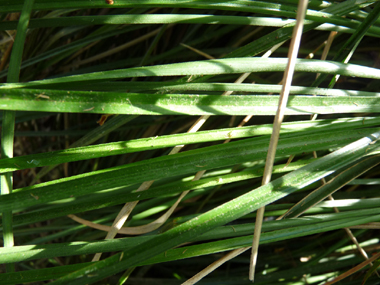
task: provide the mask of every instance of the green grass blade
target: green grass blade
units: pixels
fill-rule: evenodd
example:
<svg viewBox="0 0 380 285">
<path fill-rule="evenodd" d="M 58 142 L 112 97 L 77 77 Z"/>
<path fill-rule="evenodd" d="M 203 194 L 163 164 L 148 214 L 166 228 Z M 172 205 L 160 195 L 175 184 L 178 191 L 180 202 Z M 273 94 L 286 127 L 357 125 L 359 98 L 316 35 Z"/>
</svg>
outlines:
<svg viewBox="0 0 380 285">
<path fill-rule="evenodd" d="M 13 46 L 10 61 L 10 68 L 8 72 L 7 83 L 19 82 L 19 76 L 26 35 L 34 1 L 35 0 L 25 1 L 17 26 L 17 34 Z M 1 135 L 1 158 L 9 158 L 13 157 L 13 146 L 15 122 L 15 111 L 11 108 L 3 112 L 3 117 Z M 3 229 L 3 239 L 4 247 L 12 247 L 14 243 L 12 223 L 12 211 L 6 211 L 2 211 Z M 0 176 L 0 187 L 1 195 L 9 195 L 12 191 L 13 186 L 12 173 L 7 173 Z M 9 273 L 15 270 L 14 264 L 8 264 L 6 268 Z"/>
<path fill-rule="evenodd" d="M 278 96 L 272 95 L 234 95 L 226 96 L 204 95 L 172 94 L 122 93 L 110 92 L 74 91 L 43 91 L 18 89 L 14 90 L 10 89 L 0 98 L 0 107 L 6 110 L 55 112 L 109 114 L 152 115 L 275 115 Z M 376 113 L 380 111 L 380 97 L 375 96 L 331 97 L 292 95 L 289 99 L 289 103 L 284 111 L 286 115 L 346 113 L 360 113 L 371 112 Z"/>
<path fill-rule="evenodd" d="M 229 59 L 210 60 L 161 65 L 124 69 L 112 71 L 98 72 L 88 74 L 71 76 L 24 83 L 12 83 L 0 85 L 1 89 L 28 87 L 28 88 L 38 86 L 39 88 L 51 84 L 102 80 L 131 78 L 136 77 L 174 76 L 197 75 L 232 74 L 236 74 L 252 72 L 283 72 L 286 66 L 287 58 L 227 58 Z M 378 69 L 352 64 L 346 64 L 330 61 L 298 59 L 295 68 L 295 72 L 311 72 L 315 73 L 340 74 L 346 76 L 352 76 L 365 78 L 380 79 L 380 72 Z M 30 90 L 34 97 L 40 95 Z M 68 95 L 71 93 L 63 92 Z M 12 91 L 8 89 L 7 93 Z"/>
<path fill-rule="evenodd" d="M 179 0 L 174 2 L 169 0 L 150 0 L 142 2 L 137 0 L 129 0 L 127 1 L 123 1 L 115 2 L 112 7 L 115 8 L 133 8 L 137 7 L 144 8 L 160 7 L 181 8 L 209 9 L 237 11 L 245 11 L 254 13 L 273 14 L 284 15 L 279 13 L 283 13 L 287 12 L 295 16 L 294 9 L 297 6 L 292 3 L 282 4 L 259 1 L 255 1 L 253 4 L 251 1 L 233 0 L 226 3 L 218 1 Z M 70 8 L 74 9 L 89 8 L 89 4 L 93 8 L 108 8 L 111 6 L 100 0 L 93 0 L 90 4 L 86 3 L 76 2 L 58 1 L 53 3 L 51 2 L 41 2 L 37 1 L 35 8 L 39 10 L 66 9 Z M 20 11 L 22 6 L 20 4 L 12 3 L 13 4 L 3 5 L 4 12 L 13 12 Z M 324 3 L 322 4 L 317 1 L 311 1 L 311 7 L 318 9 L 331 5 Z"/>
<path fill-rule="evenodd" d="M 254 84 L 242 83 L 238 84 L 232 83 L 182 83 L 169 81 L 161 82 L 136 82 L 114 81 L 112 82 L 102 83 L 92 82 L 91 84 L 81 83 L 71 83 L 69 87 L 73 90 L 86 90 L 91 89 L 94 91 L 112 91 L 131 90 L 132 94 L 134 92 L 160 91 L 162 92 L 173 91 L 217 91 L 221 92 L 230 91 L 240 92 L 261 93 L 280 93 L 281 89 L 281 85 L 267 84 Z M 290 94 L 297 95 L 310 95 L 333 96 L 380 96 L 380 92 L 371 92 L 359 90 L 336 89 L 326 88 L 319 88 L 296 86 L 290 86 Z M 65 85 L 58 84 L 50 87 L 56 89 L 64 89 Z"/>
<path fill-rule="evenodd" d="M 135 24 L 206 24 L 219 24 L 242 25 L 265 26 L 281 27 L 293 21 L 290 20 L 284 21 L 280 19 L 261 17 L 226 16 L 194 14 L 195 15 L 187 14 L 144 14 L 142 15 L 119 15 L 95 16 L 78 16 L 54 18 L 44 18 L 32 20 L 30 24 L 30 28 L 59 27 L 77 26 L 100 25 L 110 24 L 112 25 Z M 0 24 L 0 30 L 13 30 L 16 23 L 12 22 L 4 22 Z"/>
<path fill-rule="evenodd" d="M 197 14 L 139 14 L 135 15 L 115 15 L 81 16 L 77 16 L 53 18 L 48 18 L 32 19 L 30 22 L 30 28 L 61 27 L 99 25 L 114 25 L 137 24 L 218 24 L 262 26 L 275 27 L 281 27 L 292 24 L 293 20 L 284 20 L 280 18 L 236 16 L 229 15 L 221 16 L 217 15 Z M 307 18 L 317 23 L 329 23 L 338 26 L 349 27 L 356 30 L 360 22 L 337 17 L 332 14 L 320 12 L 309 11 Z M 9 21 L 0 23 L 0 31 L 5 30 L 14 30 L 18 22 Z M 372 27 L 368 30 L 373 34 L 378 34 L 380 27 Z M 283 12 L 281 16 L 295 16 L 295 13 Z"/>
</svg>

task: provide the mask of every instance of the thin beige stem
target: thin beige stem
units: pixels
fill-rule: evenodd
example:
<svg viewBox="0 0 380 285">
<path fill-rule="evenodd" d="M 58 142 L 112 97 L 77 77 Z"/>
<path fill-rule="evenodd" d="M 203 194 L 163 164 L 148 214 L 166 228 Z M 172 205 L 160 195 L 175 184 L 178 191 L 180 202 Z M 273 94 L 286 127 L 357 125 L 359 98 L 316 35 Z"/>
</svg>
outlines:
<svg viewBox="0 0 380 285">
<path fill-rule="evenodd" d="M 186 130 L 190 128 L 194 123 L 193 121 L 194 120 L 190 121 L 186 123 L 185 123 L 176 129 L 170 132 L 170 134 L 177 134 L 181 132 L 185 132 L 183 131 Z"/>
<path fill-rule="evenodd" d="M 256 34 L 260 32 L 265 28 L 263 27 L 257 27 L 257 28 L 236 41 L 232 46 L 232 47 L 236 48 L 241 46 L 243 43 L 247 41 Z"/>
<path fill-rule="evenodd" d="M 253 283 L 254 279 L 255 269 L 256 267 L 258 254 L 258 250 L 260 239 L 262 226 L 263 216 L 264 218 L 265 207 L 262 207 L 258 209 L 256 216 L 256 221 L 255 225 L 253 238 L 251 252 L 250 263 L 249 278 Z"/>
<path fill-rule="evenodd" d="M 276 150 L 280 132 L 281 124 L 283 120 L 285 110 L 288 99 L 292 79 L 294 72 L 295 64 L 300 44 L 302 34 L 304 19 L 308 3 L 308 0 L 300 0 L 298 5 L 296 21 L 296 25 L 295 25 L 288 55 L 289 61 L 286 69 L 284 73 L 283 82 L 278 108 L 274 121 L 272 134 L 269 147 L 263 176 L 262 185 L 264 185 L 270 182 Z M 252 246 L 251 260 L 249 274 L 249 280 L 254 281 L 255 268 L 257 259 L 259 242 L 260 238 L 263 218 L 265 207 L 263 207 L 258 210 L 256 219 L 255 228 Z"/>
<path fill-rule="evenodd" d="M 218 260 L 214 262 L 204 269 L 180 285 L 191 285 L 196 283 L 203 278 L 220 266 L 231 259 L 235 257 L 248 250 L 251 247 L 244 247 L 246 248 L 242 248 L 232 251 L 223 257 Z"/>
<path fill-rule="evenodd" d="M 79 55 L 92 47 L 99 43 L 101 41 L 96 41 L 89 44 L 85 47 L 82 48 L 67 59 L 65 61 L 63 64 L 63 65 L 59 70 L 61 71 L 68 70 L 71 65 L 72 67 L 72 63 L 70 66 L 64 64 L 68 64 L 68 63 L 73 61 L 74 59 L 79 58 Z"/>
<path fill-rule="evenodd" d="M 168 211 L 156 220 L 148 224 L 140 226 L 132 227 L 121 227 L 117 232 L 118 234 L 135 235 L 139 235 L 143 234 L 148 233 L 157 229 L 164 224 L 173 212 L 179 203 L 182 199 L 190 191 L 184 191 L 177 200 L 170 208 Z M 68 217 L 80 223 L 93 228 L 103 231 L 109 232 L 113 231 L 116 227 L 107 226 L 95 223 L 78 217 L 74 215 L 68 215 Z"/>
<path fill-rule="evenodd" d="M 107 234 L 105 238 L 106 239 L 113 239 L 116 235 L 117 233 L 124 224 L 127 219 L 132 211 L 139 201 L 133 201 L 135 202 L 126 203 L 121 210 L 114 221 L 112 225 L 111 229 Z M 154 181 L 146 181 L 148 182 L 143 182 L 137 190 L 137 192 L 143 191 L 147 189 L 152 185 Z M 92 260 L 93 261 L 97 261 L 101 258 L 101 253 L 96 253 Z"/>
<path fill-rule="evenodd" d="M 116 232 L 120 234 L 135 235 L 139 235 L 147 233 L 157 229 L 165 223 L 170 216 L 174 211 L 182 199 L 186 196 L 189 191 L 184 191 L 179 197 L 174 204 L 170 207 L 168 211 L 164 213 L 161 217 L 154 221 L 146 225 L 139 226 L 133 227 L 122 227 Z M 108 232 L 114 231 L 115 227 L 107 226 L 95 223 L 78 217 L 74 215 L 68 215 L 68 217 L 80 223 L 96 229 Z M 205 170 L 197 172 L 192 181 L 197 181 L 202 177 L 205 172 Z M 127 211 L 123 211 L 124 207 L 120 212 L 118 216 L 119 220 L 123 219 L 125 214 L 130 212 L 129 209 Z M 136 205 L 138 201 L 130 203 Z M 119 226 L 119 224 L 116 225 Z"/>
<path fill-rule="evenodd" d="M 191 50 L 204 57 L 208 59 L 215 59 L 214 57 L 208 54 L 197 49 L 183 43 L 180 43 L 181 46 L 182 44 L 182 46 Z"/>
<path fill-rule="evenodd" d="M 329 36 L 326 42 L 326 44 L 323 51 L 321 56 L 321 60 L 326 60 L 328 54 L 330 50 L 332 43 L 334 39 L 337 34 L 337 32 L 335 31 L 331 31 L 333 32 L 330 32 Z M 320 75 L 320 73 L 317 73 L 316 77 L 317 79 Z"/>
<path fill-rule="evenodd" d="M 380 223 L 378 222 L 374 222 L 370 223 L 354 226 L 348 227 L 351 229 L 380 229 Z"/>
</svg>

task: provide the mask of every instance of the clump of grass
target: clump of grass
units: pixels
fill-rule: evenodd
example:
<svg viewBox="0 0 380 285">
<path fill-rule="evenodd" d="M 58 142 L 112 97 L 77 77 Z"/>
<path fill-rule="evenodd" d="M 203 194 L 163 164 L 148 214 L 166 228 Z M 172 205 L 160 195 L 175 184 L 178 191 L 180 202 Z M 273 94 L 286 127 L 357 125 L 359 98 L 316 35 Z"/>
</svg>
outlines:
<svg viewBox="0 0 380 285">
<path fill-rule="evenodd" d="M 243 1 L 73 1 L 60 0 L 53 2 L 16 0 L 2 3 L 0 80 L 2 121 L 0 173 L 1 189 L 0 203 L 3 246 L 0 250 L 1 268 L 0 284 L 124 284 L 181 284 L 219 259 L 226 261 L 198 283 L 248 284 L 249 253 L 242 253 L 231 260 L 227 253 L 251 246 L 257 208 L 266 206 L 255 278 L 256 284 L 321 284 L 343 274 L 342 284 L 376 284 L 379 205 L 377 190 L 379 170 L 379 94 L 378 45 L 380 4 L 371 1 L 309 2 L 302 40 L 276 154 L 271 183 L 260 186 L 289 47 L 295 22 L 297 2 L 286 0 L 280 3 Z"/>
</svg>

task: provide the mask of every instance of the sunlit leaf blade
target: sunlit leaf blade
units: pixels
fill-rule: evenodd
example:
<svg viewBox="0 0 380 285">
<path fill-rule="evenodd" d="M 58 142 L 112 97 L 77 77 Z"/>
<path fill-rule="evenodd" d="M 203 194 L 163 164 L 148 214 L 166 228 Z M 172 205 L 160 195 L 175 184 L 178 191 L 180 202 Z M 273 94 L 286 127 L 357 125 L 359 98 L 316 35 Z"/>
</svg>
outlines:
<svg viewBox="0 0 380 285">
<path fill-rule="evenodd" d="M 22 59 L 28 27 L 32 11 L 34 0 L 24 2 L 20 16 L 20 19 L 16 22 L 17 26 L 17 35 L 13 45 L 10 60 L 10 67 L 7 78 L 7 83 L 19 82 L 20 78 L 20 67 Z M 14 141 L 15 119 L 15 113 L 13 109 L 8 110 L 10 111 L 3 111 L 3 117 L 1 133 L 1 158 L 11 158 L 14 154 Z M 11 247 L 14 245 L 14 241 L 12 219 L 12 211 L 1 211 L 3 224 L 3 247 Z M 13 180 L 12 173 L 6 173 L 0 176 L 0 189 L 1 195 L 11 194 L 13 187 Z M 7 272 L 12 272 L 16 270 L 14 264 L 7 264 L 6 267 Z"/>
<path fill-rule="evenodd" d="M 218 24 L 241 25 L 280 27 L 294 23 L 294 20 L 284 20 L 280 18 L 253 17 L 239 16 L 225 16 L 201 14 L 169 14 L 155 14 L 139 15 L 133 14 L 131 15 L 110 15 L 88 16 L 77 16 L 54 18 L 44 18 L 31 20 L 30 24 L 30 28 L 58 27 L 77 26 L 100 25 L 144 24 Z M 356 21 L 350 21 L 343 18 L 334 16 L 333 14 L 320 12 L 310 11 L 306 18 L 314 20 L 318 23 L 329 23 L 337 25 L 347 26 L 356 29 L 359 23 Z M 15 29 L 17 22 L 8 21 L 0 23 L 0 30 L 10 30 Z M 277 14 L 296 16 L 294 12 L 284 11 Z M 379 27 L 372 27 L 369 31 L 375 34 L 379 32 Z M 313 24 L 309 29 L 316 26 Z"/>
<path fill-rule="evenodd" d="M 159 91 L 163 92 L 172 91 L 199 91 L 218 91 L 222 92 L 227 91 L 260 93 L 280 93 L 281 89 L 281 85 L 265 84 L 255 84 L 243 83 L 239 84 L 231 83 L 186 83 L 169 81 L 161 82 L 149 82 L 117 81 L 110 82 L 91 82 L 91 84 L 81 82 L 70 84 L 70 88 L 77 90 L 87 90 L 91 88 L 94 91 L 118 91 L 126 89 L 137 91 Z M 380 96 L 380 92 L 370 92 L 359 90 L 336 89 L 324 88 L 317 88 L 302 86 L 290 86 L 290 94 L 297 95 L 310 95 L 333 96 Z M 56 84 L 53 88 L 63 88 L 68 87 L 64 84 Z"/>
<path fill-rule="evenodd" d="M 32 87 L 38 86 L 41 87 L 51 84 L 99 80 L 118 79 L 135 77 L 166 76 L 201 75 L 229 74 L 253 72 L 272 72 L 279 71 L 283 72 L 287 63 L 287 58 L 253 58 L 233 58 L 209 60 L 161 65 L 150 66 L 91 73 L 83 75 L 75 75 L 53 79 L 49 79 L 24 83 L 12 83 L 0 85 L 1 89 L 9 88 Z M 351 76 L 376 79 L 380 79 L 380 72 L 378 69 L 352 64 L 343 64 L 338 62 L 314 60 L 298 59 L 295 68 L 295 72 L 312 72 L 317 73 L 340 74 L 346 76 Z M 32 91 L 28 91 L 37 97 L 39 95 Z"/>
<path fill-rule="evenodd" d="M 119 114 L 150 115 L 167 115 L 171 114 L 182 115 L 275 115 L 278 96 L 265 95 L 243 96 L 236 95 L 226 96 L 164 94 L 160 95 L 152 94 L 113 93 L 77 91 L 45 91 L 41 93 L 35 91 L 22 90 L 4 92 L 0 100 L 0 108 L 7 110 L 57 112 L 57 111 L 78 113 Z M 354 98 L 342 97 L 291 96 L 285 112 L 286 115 L 307 114 L 350 113 L 355 112 L 359 113 L 366 112 L 380 112 L 380 98 L 371 96 L 367 97 L 358 96 Z"/>
</svg>

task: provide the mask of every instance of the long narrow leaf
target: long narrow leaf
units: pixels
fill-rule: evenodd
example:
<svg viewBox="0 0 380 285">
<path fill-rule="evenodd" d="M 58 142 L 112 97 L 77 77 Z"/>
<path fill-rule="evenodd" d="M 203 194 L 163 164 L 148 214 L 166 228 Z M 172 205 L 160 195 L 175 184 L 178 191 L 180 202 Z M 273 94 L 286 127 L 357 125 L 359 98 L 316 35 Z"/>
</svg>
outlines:
<svg viewBox="0 0 380 285">
<path fill-rule="evenodd" d="M 19 82 L 20 69 L 27 30 L 31 15 L 34 0 L 31 0 L 24 3 L 19 21 L 17 23 L 17 35 L 12 50 L 10 61 L 11 66 L 8 73 L 7 81 L 8 83 Z M 3 117 L 1 133 L 1 158 L 9 158 L 13 157 L 15 118 L 15 114 L 14 109 L 11 108 L 3 112 Z M 14 245 L 12 222 L 12 211 L 2 211 L 3 225 L 4 229 L 3 234 L 4 247 L 10 247 Z M 6 195 L 12 193 L 13 185 L 12 173 L 6 173 L 0 176 L 0 189 L 1 195 Z M 15 271 L 14 264 L 8 264 L 6 267 L 9 272 Z"/>
<path fill-rule="evenodd" d="M 235 73 L 262 72 L 272 72 L 279 71 L 283 72 L 286 66 L 287 58 L 255 58 L 233 58 L 170 64 L 145 67 L 140 67 L 110 71 L 98 72 L 82 75 L 75 75 L 71 76 L 24 83 L 12 83 L 0 85 L 2 89 L 39 86 L 40 87 L 51 84 L 99 80 L 118 79 L 136 77 L 163 76 L 196 75 L 230 74 Z M 380 79 L 380 72 L 378 69 L 352 64 L 345 64 L 329 61 L 298 59 L 295 68 L 295 72 L 307 72 L 336 74 L 338 73 L 345 76 L 351 76 L 376 79 Z M 33 93 L 36 97 L 40 94 Z"/>
<path fill-rule="evenodd" d="M 40 93 L 36 90 L 31 91 L 30 90 L 7 90 L 0 99 L 0 108 L 7 110 L 78 113 L 121 114 L 148 115 L 166 115 L 171 114 L 186 115 L 275 115 L 278 96 L 260 95 L 247 95 L 243 96 L 235 95 L 226 96 L 171 94 L 145 94 L 78 91 L 44 91 Z M 352 97 L 345 97 L 290 96 L 285 112 L 286 115 L 342 113 L 380 112 L 380 97 L 370 96 L 366 97 L 358 96 Z"/>
</svg>

